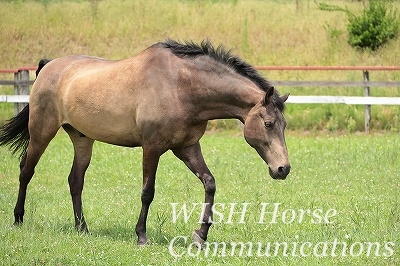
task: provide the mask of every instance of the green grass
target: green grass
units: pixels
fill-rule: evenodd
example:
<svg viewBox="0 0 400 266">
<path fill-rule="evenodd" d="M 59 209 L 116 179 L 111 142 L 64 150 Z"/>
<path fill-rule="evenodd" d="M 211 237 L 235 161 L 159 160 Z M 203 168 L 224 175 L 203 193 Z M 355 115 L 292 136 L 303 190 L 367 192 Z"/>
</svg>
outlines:
<svg viewBox="0 0 400 266">
<path fill-rule="evenodd" d="M 279 255 L 270 257 L 204 256 L 204 249 L 198 257 L 184 256 L 176 259 L 171 256 L 168 248 L 171 240 L 177 236 L 190 236 L 192 231 L 199 226 L 197 221 L 200 211 L 186 223 L 181 218 L 173 224 L 171 203 L 188 204 L 202 202 L 204 197 L 202 185 L 170 151 L 163 156 L 159 165 L 155 199 L 151 207 L 148 222 L 148 235 L 152 245 L 143 248 L 137 247 L 134 229 L 140 208 L 141 174 L 141 149 L 131 149 L 96 143 L 92 162 L 87 173 L 83 197 L 84 208 L 91 235 L 80 235 L 74 231 L 72 209 L 67 181 L 67 177 L 72 160 L 72 147 L 65 133 L 60 133 L 49 146 L 37 167 L 35 176 L 30 184 L 27 197 L 25 221 L 21 227 L 13 227 L 13 209 L 17 195 L 18 177 L 18 160 L 10 155 L 6 148 L 0 147 L 0 216 L 0 265 L 7 265 L 241 265 L 398 265 L 400 261 L 400 203 L 399 156 L 398 149 L 400 142 L 398 135 L 323 135 L 304 136 L 288 132 L 287 140 L 292 170 L 286 181 L 277 181 L 270 178 L 265 164 L 245 142 L 238 131 L 206 135 L 202 140 L 203 153 L 210 168 L 216 177 L 217 187 L 216 202 L 228 205 L 232 203 L 249 203 L 244 223 L 239 223 L 238 215 L 234 216 L 233 223 L 226 223 L 229 210 L 222 211 L 225 220 L 211 228 L 208 241 L 213 242 L 226 242 L 228 251 L 232 250 L 231 242 L 272 243 L 276 242 L 305 243 L 332 242 L 336 237 L 339 242 L 345 242 L 350 246 L 358 242 L 378 242 L 382 245 L 379 257 L 366 256 L 366 250 L 359 256 L 296 257 Z M 280 203 L 280 214 L 287 209 L 322 209 L 326 211 L 333 208 L 339 213 L 331 219 L 332 224 L 319 223 L 314 224 L 307 220 L 286 224 L 282 222 L 258 224 L 261 203 Z M 393 255 L 386 258 L 382 255 L 384 243 L 394 242 Z M 187 245 L 180 242 L 174 246 L 175 253 L 187 252 Z"/>
</svg>

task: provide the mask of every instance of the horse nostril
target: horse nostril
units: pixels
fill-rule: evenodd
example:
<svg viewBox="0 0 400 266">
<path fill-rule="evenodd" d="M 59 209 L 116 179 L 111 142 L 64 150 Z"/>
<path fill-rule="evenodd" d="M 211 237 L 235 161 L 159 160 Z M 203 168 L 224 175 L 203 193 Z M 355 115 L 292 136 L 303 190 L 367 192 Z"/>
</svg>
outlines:
<svg viewBox="0 0 400 266">
<path fill-rule="evenodd" d="M 285 167 L 282 166 L 278 167 L 278 172 L 279 174 L 283 174 L 284 172 L 284 168 Z"/>
<path fill-rule="evenodd" d="M 290 170 L 290 166 L 286 165 L 288 166 L 282 166 L 278 167 L 278 171 L 279 175 L 285 175 L 285 176 L 289 174 Z"/>
</svg>

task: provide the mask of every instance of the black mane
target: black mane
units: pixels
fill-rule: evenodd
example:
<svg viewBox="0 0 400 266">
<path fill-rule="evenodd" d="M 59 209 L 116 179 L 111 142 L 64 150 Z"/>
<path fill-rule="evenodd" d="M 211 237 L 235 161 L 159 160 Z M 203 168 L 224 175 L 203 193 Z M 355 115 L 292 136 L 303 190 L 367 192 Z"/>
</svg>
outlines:
<svg viewBox="0 0 400 266">
<path fill-rule="evenodd" d="M 161 43 L 162 46 L 171 50 L 173 54 L 183 58 L 195 57 L 204 55 L 208 56 L 221 63 L 229 67 L 239 74 L 249 79 L 257 85 L 261 90 L 266 91 L 273 87 L 266 79 L 259 74 L 255 68 L 237 56 L 232 55 L 231 51 L 226 49 L 220 44 L 216 49 L 209 40 L 203 40 L 201 44 L 197 44 L 192 41 L 187 41 L 183 44 L 175 41 L 171 39 L 167 39 L 165 42 Z M 272 101 L 282 112 L 284 108 L 284 103 L 280 100 L 278 92 L 275 90 Z"/>
</svg>

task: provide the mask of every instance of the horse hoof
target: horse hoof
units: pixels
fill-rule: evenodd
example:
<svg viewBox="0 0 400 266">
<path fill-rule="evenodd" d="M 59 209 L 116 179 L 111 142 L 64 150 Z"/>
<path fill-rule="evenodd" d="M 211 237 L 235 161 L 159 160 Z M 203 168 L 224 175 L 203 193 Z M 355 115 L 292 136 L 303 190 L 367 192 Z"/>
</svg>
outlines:
<svg viewBox="0 0 400 266">
<path fill-rule="evenodd" d="M 149 242 L 146 240 L 138 240 L 137 243 L 138 246 L 144 247 L 149 245 Z"/>
<path fill-rule="evenodd" d="M 15 221 L 13 224 L 13 226 L 17 227 L 22 225 L 23 223 L 19 221 Z"/>
<path fill-rule="evenodd" d="M 76 226 L 75 228 L 78 233 L 81 234 L 90 234 L 88 229 L 85 225 L 85 227 L 80 226 Z"/>
<path fill-rule="evenodd" d="M 193 242 L 199 247 L 201 248 L 203 245 L 205 241 L 205 240 L 200 237 L 196 232 L 195 230 L 192 235 Z"/>
<path fill-rule="evenodd" d="M 23 213 L 22 215 L 18 214 L 15 214 L 14 217 L 15 219 L 13 224 L 14 226 L 18 226 L 22 225 L 23 221 Z"/>
</svg>

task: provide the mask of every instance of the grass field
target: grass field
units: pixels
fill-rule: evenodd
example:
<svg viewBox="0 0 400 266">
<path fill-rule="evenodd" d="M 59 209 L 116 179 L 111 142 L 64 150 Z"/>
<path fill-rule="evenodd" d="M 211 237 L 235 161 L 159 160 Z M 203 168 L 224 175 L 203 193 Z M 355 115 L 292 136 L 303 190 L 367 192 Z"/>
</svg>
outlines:
<svg viewBox="0 0 400 266">
<path fill-rule="evenodd" d="M 29 1 L 4 1 L 0 2 L 0 46 L 0 68 L 15 68 L 25 65 L 36 65 L 41 58 L 54 58 L 72 54 L 85 54 L 114 59 L 131 57 L 156 42 L 162 41 L 169 37 L 183 41 L 189 39 L 199 42 L 208 37 L 215 45 L 222 44 L 253 65 L 371 65 L 375 66 L 398 65 L 400 61 L 400 39 L 393 40 L 377 53 L 356 51 L 348 45 L 346 29 L 347 17 L 343 12 L 327 12 L 319 10 L 315 2 L 306 0 L 265 1 L 253 0 L 206 0 L 202 1 L 178 0 L 97 1 L 55 1 L 51 0 Z M 290 129 L 311 131 L 322 130 L 351 132 L 364 130 L 364 119 L 363 106 L 325 105 L 290 105 L 287 114 Z M 357 71 L 265 71 L 263 73 L 269 80 L 339 80 L 358 81 L 362 80 L 362 73 Z M 373 106 L 371 129 L 400 132 L 400 106 Z M 289 92 L 293 95 L 348 95 L 359 96 L 363 95 L 363 88 L 329 88 L 283 87 L 277 89 L 282 93 Z M 400 71 L 377 71 L 369 73 L 372 81 L 400 81 Z M 319 1 L 349 8 L 354 14 L 361 14 L 365 2 L 344 0 Z M 371 88 L 371 96 L 399 96 L 399 88 Z M 13 93 L 12 88 L 0 88 L 0 95 Z M 230 127 L 237 125 L 223 122 L 221 126 Z M 394 2 L 392 8 L 400 9 L 400 3 Z M 8 117 L 0 115 L 0 124 Z M 9 76 L 4 78 L 13 79 Z"/>
<path fill-rule="evenodd" d="M 13 227 L 13 209 L 17 195 L 18 177 L 18 161 L 2 146 L 0 151 L 0 265 L 261 265 L 398 265 L 400 261 L 400 182 L 398 175 L 400 170 L 398 149 L 400 142 L 398 135 L 326 135 L 304 136 L 288 132 L 287 143 L 293 171 L 284 182 L 270 179 L 266 166 L 258 156 L 245 142 L 240 132 L 208 133 L 202 140 L 203 152 L 210 168 L 216 177 L 217 187 L 216 201 L 221 214 L 214 219 L 221 222 L 211 228 L 208 241 L 220 243 L 215 256 L 212 250 L 202 250 L 195 257 L 197 251 L 181 240 L 172 242 L 172 254 L 183 255 L 177 259 L 172 256 L 169 248 L 173 239 L 180 236 L 190 237 L 192 231 L 199 226 L 198 221 L 201 209 L 196 209 L 187 222 L 180 215 L 174 223 L 171 203 L 192 205 L 203 201 L 203 189 L 199 181 L 169 152 L 163 155 L 159 166 L 155 200 L 152 204 L 148 221 L 148 234 L 152 245 L 143 248 L 137 247 L 134 229 L 140 206 L 141 176 L 141 149 L 131 149 L 96 143 L 92 162 L 87 173 L 84 192 L 84 208 L 91 235 L 81 235 L 75 232 L 67 178 L 72 159 L 72 147 L 65 133 L 61 132 L 49 146 L 37 168 L 35 176 L 28 189 L 25 222 L 21 227 Z M 259 241 L 264 248 L 268 243 L 288 243 L 287 255 L 282 245 L 275 255 L 258 257 L 255 247 Z M 313 211 L 328 216 L 328 222 L 306 214 L 299 223 L 301 209 Z M 234 210 L 239 212 L 246 202 L 248 206 L 242 222 L 239 214 L 235 214 L 229 223 L 230 205 L 237 204 Z M 247 245 L 241 257 L 234 243 L 255 243 L 250 256 Z M 272 223 L 273 206 L 280 203 L 276 223 Z M 265 208 L 263 223 L 259 223 L 263 204 Z M 333 257 L 332 249 L 336 238 L 338 245 Z M 301 246 L 310 254 L 299 255 Z M 221 249 L 226 242 L 226 250 Z"/>
</svg>

